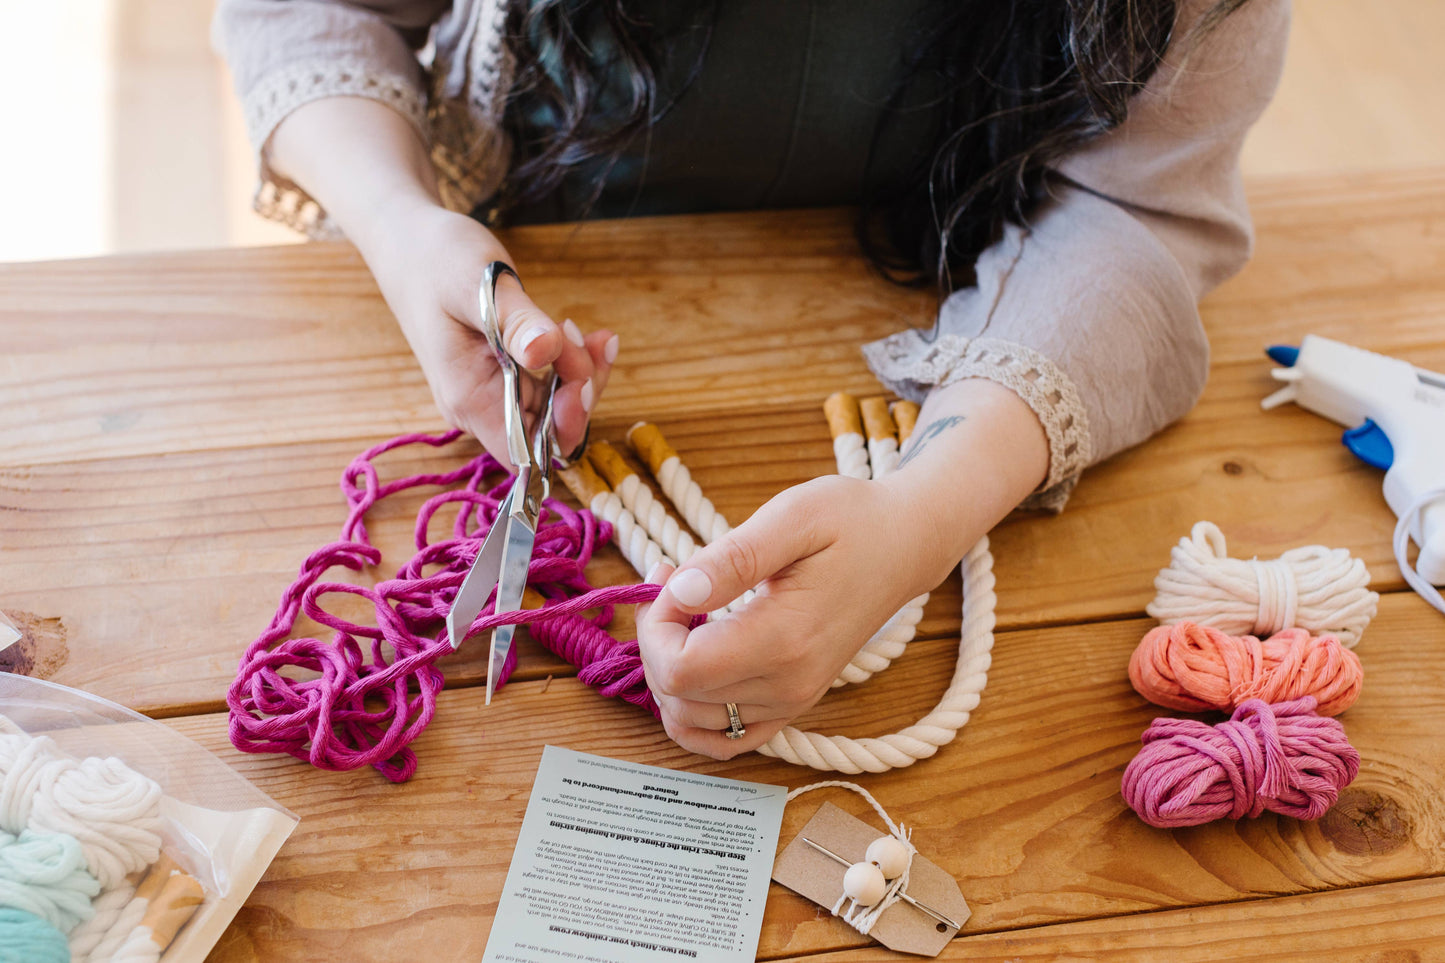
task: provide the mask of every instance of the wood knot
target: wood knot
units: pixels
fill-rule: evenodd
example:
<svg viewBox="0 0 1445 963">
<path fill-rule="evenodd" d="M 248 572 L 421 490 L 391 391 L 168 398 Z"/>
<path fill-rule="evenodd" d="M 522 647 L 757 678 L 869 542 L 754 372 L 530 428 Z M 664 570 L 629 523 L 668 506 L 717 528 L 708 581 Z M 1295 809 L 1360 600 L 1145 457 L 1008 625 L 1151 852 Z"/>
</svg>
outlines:
<svg viewBox="0 0 1445 963">
<path fill-rule="evenodd" d="M 7 613 L 21 633 L 20 639 L 0 652 L 0 672 L 46 678 L 52 677 L 69 660 L 65 628 L 59 618 L 42 618 L 25 612 L 17 613 Z"/>
<path fill-rule="evenodd" d="M 1413 823 L 1395 800 L 1369 789 L 1347 788 L 1341 793 L 1337 802 L 1323 817 L 1320 824 L 1323 835 L 1339 850 L 1350 855 L 1380 855 L 1397 849 L 1413 838 Z"/>
<path fill-rule="evenodd" d="M 1231 460 L 1223 463 L 1223 471 L 1228 475 L 1235 476 L 1242 475 L 1244 471 L 1243 465 L 1235 461 Z"/>
</svg>

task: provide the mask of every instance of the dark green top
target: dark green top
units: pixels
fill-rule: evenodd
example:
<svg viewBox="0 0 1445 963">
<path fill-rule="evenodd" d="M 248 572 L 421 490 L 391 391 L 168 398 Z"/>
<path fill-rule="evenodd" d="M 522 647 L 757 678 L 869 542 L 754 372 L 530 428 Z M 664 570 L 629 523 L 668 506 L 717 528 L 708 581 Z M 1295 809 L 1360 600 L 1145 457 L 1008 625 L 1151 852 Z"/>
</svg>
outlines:
<svg viewBox="0 0 1445 963">
<path fill-rule="evenodd" d="M 677 0 L 649 0 L 631 5 L 673 37 L 659 81 L 661 100 L 677 98 L 669 111 L 616 161 L 590 217 L 620 217 L 710 211 L 857 204 L 868 153 L 887 99 L 901 77 L 906 39 L 925 0 L 719 0 L 713 32 L 694 82 L 684 88 L 687 75 L 697 63 L 706 35 L 697 5 Z M 890 179 L 908 175 L 932 145 L 932 119 L 925 109 L 900 115 L 881 144 L 869 177 Z M 520 224 L 583 218 L 600 164 L 570 174 L 559 191 L 542 203 L 514 211 L 507 221 Z"/>
</svg>

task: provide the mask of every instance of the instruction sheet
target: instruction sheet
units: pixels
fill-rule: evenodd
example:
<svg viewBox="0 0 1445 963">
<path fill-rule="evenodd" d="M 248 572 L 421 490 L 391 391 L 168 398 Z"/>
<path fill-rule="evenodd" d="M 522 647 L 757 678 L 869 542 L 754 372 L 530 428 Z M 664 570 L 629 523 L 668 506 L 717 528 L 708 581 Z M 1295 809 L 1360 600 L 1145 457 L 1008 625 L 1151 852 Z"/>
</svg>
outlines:
<svg viewBox="0 0 1445 963">
<path fill-rule="evenodd" d="M 739 781 L 628 763 L 547 745 L 544 751 L 482 963 L 631 963 L 678 960 L 702 963 L 742 963 L 754 960 L 787 788 Z"/>
</svg>

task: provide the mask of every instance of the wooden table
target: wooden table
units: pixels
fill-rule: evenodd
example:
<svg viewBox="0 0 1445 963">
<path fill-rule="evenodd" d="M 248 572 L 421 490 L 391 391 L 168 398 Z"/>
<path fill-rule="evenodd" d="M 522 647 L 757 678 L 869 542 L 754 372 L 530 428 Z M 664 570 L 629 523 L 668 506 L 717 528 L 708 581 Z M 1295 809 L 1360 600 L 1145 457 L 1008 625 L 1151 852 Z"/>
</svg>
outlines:
<svg viewBox="0 0 1445 963">
<path fill-rule="evenodd" d="M 1206 301 L 1214 368 L 1203 402 L 1178 426 L 1086 475 L 1063 516 L 1010 520 L 995 533 L 1000 623 L 983 703 L 956 741 L 927 762 L 863 781 L 960 882 L 975 912 L 947 959 L 1445 959 L 1445 621 L 1404 588 L 1388 548 L 1393 519 L 1380 497 L 1380 477 L 1339 446 L 1339 428 L 1292 407 L 1263 415 L 1257 401 L 1272 388 L 1261 346 L 1316 332 L 1445 371 L 1445 171 L 1254 183 L 1259 252 L 1247 270 Z M 476 646 L 451 659 L 436 721 L 416 745 L 421 769 L 410 783 L 392 786 L 373 772 L 321 773 L 289 758 L 241 755 L 228 745 L 222 699 L 242 648 L 262 629 L 305 554 L 335 536 L 342 519 L 338 474 L 355 452 L 399 432 L 440 427 L 423 380 L 361 261 L 348 245 L 315 245 L 0 267 L 0 607 L 25 624 L 27 671 L 128 704 L 206 744 L 303 819 L 211 960 L 480 960 L 543 744 L 795 787 L 815 775 L 753 754 L 724 764 L 680 752 L 646 713 L 598 696 L 529 640 L 505 697 L 483 711 Z M 877 391 L 855 345 L 930 317 L 929 298 L 890 287 L 864 270 L 842 213 L 810 212 L 674 219 L 520 230 L 507 237 L 535 299 L 554 314 L 619 330 L 625 351 L 596 419 L 595 435 L 615 440 L 639 417 L 658 422 L 724 514 L 738 522 L 777 490 L 832 469 L 821 399 L 833 390 Z M 1364 766 L 1333 812 L 1314 824 L 1273 817 L 1166 832 L 1145 827 L 1121 802 L 1119 778 L 1154 710 L 1129 688 L 1124 665 L 1149 622 L 1142 613 L 1170 547 L 1200 518 L 1220 524 L 1235 555 L 1270 557 L 1304 543 L 1346 547 L 1365 559 L 1384 598 L 1359 650 L 1368 674 L 1363 698 L 1342 718 Z M 929 604 L 921 638 L 893 668 L 854 692 L 829 696 L 807 721 L 852 735 L 897 730 L 932 707 L 951 673 L 960 613 L 957 577 Z M 759 957 L 858 962 L 890 956 L 790 892 L 773 888 Z M 403 559 L 419 498 L 397 498 L 370 525 L 390 564 Z M 395 475 L 456 464 L 473 447 L 399 455 L 384 463 Z M 610 546 L 593 566 L 594 583 L 635 579 Z"/>
</svg>

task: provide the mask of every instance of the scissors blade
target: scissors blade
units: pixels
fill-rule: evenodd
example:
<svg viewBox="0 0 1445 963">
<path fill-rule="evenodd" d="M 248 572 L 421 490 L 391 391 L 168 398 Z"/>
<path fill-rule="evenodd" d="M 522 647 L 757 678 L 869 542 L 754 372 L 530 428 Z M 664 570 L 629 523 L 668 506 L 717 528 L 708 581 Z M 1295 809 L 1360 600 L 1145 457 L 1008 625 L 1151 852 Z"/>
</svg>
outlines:
<svg viewBox="0 0 1445 963">
<path fill-rule="evenodd" d="M 481 612 L 500 576 L 508 522 L 516 496 L 516 487 L 504 500 L 478 555 L 457 593 L 446 620 L 448 638 L 453 650 L 458 648 L 465 634 Z"/>
<path fill-rule="evenodd" d="M 518 503 L 508 518 L 505 547 L 503 551 L 498 579 L 495 611 L 500 612 L 520 609 L 536 535 L 535 524 L 525 506 L 525 498 L 519 498 Z M 512 645 L 515 626 L 505 625 L 496 627 L 493 633 L 488 668 L 485 704 L 489 705 Z M 526 482 L 525 473 L 519 473 L 517 485 L 522 486 Z"/>
</svg>

